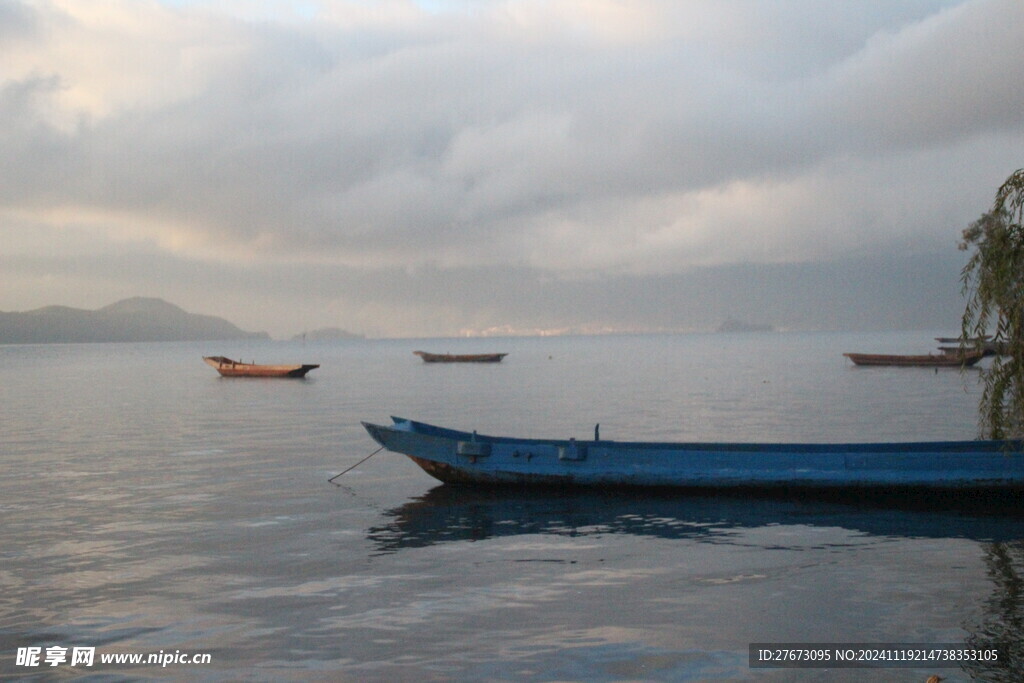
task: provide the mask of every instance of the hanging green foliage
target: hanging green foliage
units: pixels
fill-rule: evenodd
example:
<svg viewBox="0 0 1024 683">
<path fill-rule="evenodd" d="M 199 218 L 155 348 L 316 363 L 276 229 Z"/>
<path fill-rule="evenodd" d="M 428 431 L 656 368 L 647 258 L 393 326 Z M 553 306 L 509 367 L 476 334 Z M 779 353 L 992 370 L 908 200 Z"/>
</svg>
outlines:
<svg viewBox="0 0 1024 683">
<path fill-rule="evenodd" d="M 984 385 L 979 407 L 979 422 L 982 436 L 988 438 L 1018 438 L 1024 436 L 1024 225 L 1024 169 L 1019 169 L 1010 176 L 997 191 L 992 209 L 963 231 L 960 250 L 974 250 L 961 273 L 962 290 L 967 299 L 962 321 L 962 338 L 966 340 L 993 333 L 995 342 L 1005 348 L 1005 354 L 996 357 L 989 369 L 984 371 Z"/>
</svg>

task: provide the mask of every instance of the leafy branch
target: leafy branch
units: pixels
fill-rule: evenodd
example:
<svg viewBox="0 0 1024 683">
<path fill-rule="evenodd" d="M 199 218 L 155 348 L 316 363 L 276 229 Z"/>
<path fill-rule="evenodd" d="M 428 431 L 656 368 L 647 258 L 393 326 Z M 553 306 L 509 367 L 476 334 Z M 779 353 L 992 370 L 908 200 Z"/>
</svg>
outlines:
<svg viewBox="0 0 1024 683">
<path fill-rule="evenodd" d="M 1006 348 L 1006 355 L 999 355 L 984 375 L 984 386 L 979 405 L 979 420 L 982 436 L 995 439 L 1024 436 L 1024 225 L 1024 169 L 1019 169 L 1012 174 L 997 191 L 992 209 L 963 231 L 960 250 L 974 250 L 961 273 L 962 292 L 968 298 L 960 326 L 963 340 L 985 336 L 994 323 L 994 341 Z"/>
</svg>

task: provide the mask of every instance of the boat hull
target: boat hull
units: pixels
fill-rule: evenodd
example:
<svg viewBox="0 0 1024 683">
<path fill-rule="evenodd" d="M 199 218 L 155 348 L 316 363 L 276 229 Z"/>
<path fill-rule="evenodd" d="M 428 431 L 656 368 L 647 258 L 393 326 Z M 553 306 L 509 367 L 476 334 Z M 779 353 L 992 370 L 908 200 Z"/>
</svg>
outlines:
<svg viewBox="0 0 1024 683">
<path fill-rule="evenodd" d="M 424 362 L 431 363 L 499 363 L 508 353 L 481 354 L 436 354 L 420 351 L 414 351 L 413 354 L 422 358 Z"/>
<path fill-rule="evenodd" d="M 204 357 L 205 362 L 216 369 L 221 376 L 226 377 L 290 378 L 302 378 L 313 369 L 318 368 L 319 364 L 285 365 L 263 365 L 242 363 L 223 357 Z"/>
<path fill-rule="evenodd" d="M 979 351 L 964 354 L 952 353 L 937 355 L 897 355 L 875 354 L 845 353 L 843 355 L 850 359 L 855 365 L 864 366 L 931 367 L 969 367 L 977 363 L 985 356 L 984 352 Z"/>
<path fill-rule="evenodd" d="M 617 487 L 670 487 L 700 489 L 781 489 L 804 488 L 827 489 L 1018 489 L 1024 492 L 1024 447 L 1020 442 L 987 441 L 860 444 L 814 444 L 664 443 L 526 439 L 478 435 L 393 417 L 394 425 L 385 426 L 363 422 L 371 437 L 388 450 L 408 456 L 427 473 L 443 482 L 457 484 L 485 484 Z"/>
</svg>

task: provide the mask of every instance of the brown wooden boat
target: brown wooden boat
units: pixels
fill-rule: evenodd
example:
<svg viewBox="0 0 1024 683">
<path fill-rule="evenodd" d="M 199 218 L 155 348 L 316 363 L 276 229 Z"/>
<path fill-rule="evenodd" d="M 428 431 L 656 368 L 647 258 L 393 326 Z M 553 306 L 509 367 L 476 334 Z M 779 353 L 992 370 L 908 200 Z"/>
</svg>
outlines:
<svg viewBox="0 0 1024 683">
<path fill-rule="evenodd" d="M 319 364 L 285 365 L 261 365 L 236 361 L 222 356 L 202 357 L 206 363 L 213 367 L 224 377 L 271 377 L 302 378 L 310 371 L 319 367 Z"/>
<path fill-rule="evenodd" d="M 971 366 L 980 361 L 985 355 L 984 351 L 977 350 L 964 353 L 952 353 L 917 355 L 897 355 L 875 354 L 847 353 L 843 354 L 855 364 L 861 366 L 891 366 L 914 367 L 966 367 Z"/>
<path fill-rule="evenodd" d="M 508 353 L 474 354 L 437 354 L 420 351 L 413 351 L 414 354 L 421 357 L 426 363 L 464 363 L 468 362 L 477 363 L 495 363 L 500 362 Z"/>
</svg>

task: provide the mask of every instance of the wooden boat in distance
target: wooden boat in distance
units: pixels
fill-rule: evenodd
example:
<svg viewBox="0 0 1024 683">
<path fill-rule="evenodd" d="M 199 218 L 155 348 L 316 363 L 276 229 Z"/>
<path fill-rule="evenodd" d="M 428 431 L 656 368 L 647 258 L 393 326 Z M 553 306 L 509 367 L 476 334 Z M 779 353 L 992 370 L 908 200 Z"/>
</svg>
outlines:
<svg viewBox="0 0 1024 683">
<path fill-rule="evenodd" d="M 496 363 L 501 361 L 508 353 L 470 354 L 437 354 L 420 351 L 414 351 L 413 353 L 422 358 L 424 362 L 431 363 L 464 363 L 468 362 L 477 363 Z"/>
<path fill-rule="evenodd" d="M 618 442 L 600 439 L 595 428 L 595 440 L 556 440 L 485 436 L 392 417 L 393 424 L 385 426 L 362 422 L 372 438 L 387 450 L 406 455 L 430 475 L 443 482 L 457 484 L 588 486 L 609 487 L 681 487 L 691 489 L 771 489 L 784 491 L 801 489 L 874 491 L 878 492 L 997 491 L 1024 492 L 1024 441 L 969 441 L 901 443 L 807 444 Z"/>
<path fill-rule="evenodd" d="M 206 363 L 213 367 L 224 377 L 273 377 L 302 378 L 310 371 L 319 367 L 319 364 L 285 365 L 261 365 L 236 361 L 222 356 L 202 357 Z"/>
<path fill-rule="evenodd" d="M 961 348 L 969 348 L 973 350 L 981 350 L 987 355 L 1009 355 L 1009 343 L 1003 340 L 998 341 L 992 340 L 990 336 L 984 336 L 964 339 L 948 337 L 941 337 L 935 338 L 941 345 L 937 348 L 944 353 L 955 353 L 960 352 Z"/>
<path fill-rule="evenodd" d="M 968 367 L 977 363 L 986 355 L 984 351 L 977 350 L 964 353 L 955 352 L 939 354 L 913 355 L 897 355 L 875 354 L 847 353 L 843 354 L 855 364 L 861 366 L 890 366 L 913 367 Z"/>
</svg>

